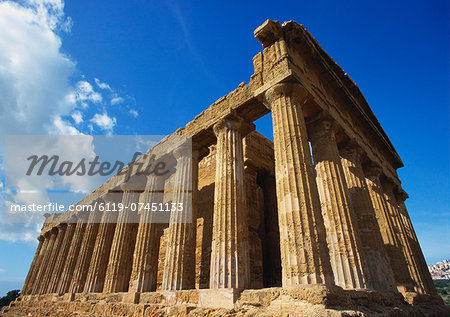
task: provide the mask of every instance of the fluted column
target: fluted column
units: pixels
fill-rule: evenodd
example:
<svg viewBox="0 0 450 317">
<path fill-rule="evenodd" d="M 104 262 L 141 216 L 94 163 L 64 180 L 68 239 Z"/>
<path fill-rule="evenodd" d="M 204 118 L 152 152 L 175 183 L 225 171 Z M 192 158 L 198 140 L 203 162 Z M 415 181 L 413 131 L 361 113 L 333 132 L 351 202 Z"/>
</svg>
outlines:
<svg viewBox="0 0 450 317">
<path fill-rule="evenodd" d="M 349 201 L 356 215 L 360 232 L 361 242 L 366 256 L 366 260 L 370 274 L 372 278 L 372 286 L 378 290 L 392 290 L 396 288 L 394 276 L 386 253 L 374 210 L 364 177 L 364 173 L 361 163 L 361 150 L 354 141 L 347 141 L 340 149 L 341 161 L 349 192 Z"/>
<path fill-rule="evenodd" d="M 364 166 L 365 179 L 371 200 L 380 229 L 385 249 L 386 249 L 397 286 L 397 289 L 402 292 L 408 291 L 412 291 L 412 282 L 407 267 L 407 263 L 402 251 L 402 246 L 395 232 L 393 220 L 390 214 L 380 180 L 381 168 L 373 164 Z"/>
<path fill-rule="evenodd" d="M 91 260 L 101 219 L 101 212 L 97 209 L 91 211 L 89 214 L 83 239 L 80 248 L 80 253 L 77 260 L 74 271 L 71 284 L 69 287 L 69 293 L 78 293 L 83 291 Z M 94 206 L 94 203 L 91 204 Z"/>
<path fill-rule="evenodd" d="M 308 96 L 307 91 L 301 86 L 297 84 L 282 83 L 276 85 L 268 90 L 265 96 L 267 105 L 272 111 L 277 195 L 282 269 L 282 287 L 294 287 L 298 285 L 313 284 L 333 284 L 333 276 L 326 241 L 326 236 L 315 177 L 315 173 L 310 152 L 305 122 L 302 107 Z"/>
<path fill-rule="evenodd" d="M 67 255 L 66 262 L 64 266 L 58 286 L 57 293 L 63 294 L 68 292 L 74 271 L 84 235 L 86 227 L 87 218 L 87 214 L 83 212 L 77 214 L 77 222 L 71 244 Z"/>
<path fill-rule="evenodd" d="M 55 240 L 49 260 L 47 266 L 43 284 L 42 283 L 41 293 L 49 293 L 50 282 L 54 273 L 54 270 L 56 263 L 65 234 L 67 226 L 67 223 L 60 223 L 56 229 L 56 235 Z"/>
<path fill-rule="evenodd" d="M 36 276 L 36 272 L 38 269 L 38 265 L 40 253 L 42 249 L 44 242 L 44 237 L 40 235 L 38 238 L 39 243 L 36 251 L 34 256 L 29 270 L 23 286 L 21 294 L 25 295 L 30 293 L 29 292 L 29 288 L 33 285 L 35 276 Z"/>
<path fill-rule="evenodd" d="M 68 222 L 66 231 L 64 237 L 55 265 L 51 278 L 49 286 L 48 293 L 56 293 L 58 290 L 59 281 L 60 281 L 63 269 L 66 262 L 70 247 L 73 237 L 75 231 L 76 223 L 71 220 Z"/>
<path fill-rule="evenodd" d="M 45 234 L 45 238 L 50 240 L 49 241 L 43 260 L 41 264 L 42 267 L 37 276 L 35 284 L 33 288 L 32 294 L 43 294 L 43 287 L 45 283 L 44 279 L 46 274 L 49 262 L 53 251 L 53 247 L 55 242 L 57 233 L 57 229 L 53 227 L 50 231 Z"/>
<path fill-rule="evenodd" d="M 124 292 L 128 290 L 129 282 L 132 266 L 133 254 L 136 238 L 138 223 L 136 222 L 137 216 L 137 211 L 132 208 L 133 204 L 137 205 L 141 193 L 144 189 L 146 180 L 144 176 L 135 176 L 127 183 L 122 186 L 123 194 L 122 203 L 124 207 L 129 206 L 119 211 L 118 218 L 110 253 L 109 261 L 106 273 L 103 291 L 105 293 Z"/>
<path fill-rule="evenodd" d="M 411 280 L 413 281 L 414 290 L 418 293 L 424 293 L 424 289 L 422 280 L 418 270 L 418 266 L 408 239 L 406 229 L 399 212 L 399 207 L 395 198 L 394 191 L 394 184 L 392 181 L 384 179 L 382 182 L 382 186 L 384 193 L 386 204 L 393 223 L 394 229 L 395 234 L 396 234 L 406 261 Z"/>
<path fill-rule="evenodd" d="M 399 206 L 400 215 L 402 215 L 402 219 L 406 228 L 407 232 L 407 236 L 412 249 L 413 255 L 415 258 L 418 266 L 418 270 L 422 280 L 425 293 L 432 295 L 436 295 L 437 293 L 436 288 L 434 284 L 422 251 L 414 229 L 408 213 L 404 202 L 409 196 L 401 189 L 396 193 L 396 200 Z"/>
<path fill-rule="evenodd" d="M 353 289 L 370 288 L 371 279 L 365 259 L 365 255 L 361 243 L 359 230 L 355 214 L 349 203 L 348 189 L 337 146 L 335 135 L 334 122 L 327 116 L 318 115 L 320 117 L 310 124 L 312 156 L 315 164 L 317 184 L 327 236 L 327 241 L 330 252 L 330 260 L 334 275 L 335 284 L 344 288 Z"/>
<path fill-rule="evenodd" d="M 172 202 L 178 204 L 182 204 L 184 210 L 180 211 L 171 212 L 168 231 L 168 236 L 164 264 L 164 273 L 162 283 L 162 289 L 167 290 L 194 289 L 195 285 L 195 253 L 196 231 L 196 220 L 197 214 L 196 207 L 196 203 L 193 197 L 198 189 L 198 160 L 193 158 L 194 153 L 191 149 L 190 143 L 185 143 L 177 148 L 173 154 L 177 162 L 174 181 L 173 196 Z"/>
<path fill-rule="evenodd" d="M 92 292 L 97 293 L 103 291 L 106 273 L 116 226 L 117 223 L 118 211 L 104 211 L 101 219 L 91 261 L 85 283 L 84 292 L 90 293 Z M 106 197 L 104 203 L 107 204 L 108 200 Z M 117 198 L 118 194 L 113 194 Z"/>
<path fill-rule="evenodd" d="M 36 265 L 36 269 L 33 275 L 30 279 L 29 285 L 28 287 L 27 294 L 35 294 L 34 291 L 36 286 L 38 282 L 38 277 L 41 271 L 45 269 L 42 265 L 42 264 L 47 253 L 49 241 L 48 236 L 44 235 L 42 237 L 43 241 L 44 239 L 43 243 L 39 256 L 38 261 Z"/>
<path fill-rule="evenodd" d="M 217 138 L 216 157 L 216 165 L 214 203 L 213 226 L 211 253 L 210 288 L 248 288 L 250 283 L 250 267 L 247 216 L 247 209 L 245 189 L 243 147 L 242 139 L 250 130 L 254 129 L 254 125 L 250 125 L 242 119 L 235 116 L 232 116 L 221 120 L 214 125 L 214 132 Z"/>
<path fill-rule="evenodd" d="M 133 259 L 133 264 L 129 287 L 129 291 L 134 292 L 146 292 L 156 290 L 156 283 L 158 267 L 159 241 L 163 231 L 163 224 L 154 222 L 153 211 L 146 209 L 142 209 L 141 211 Z M 150 206 L 154 203 L 158 205 L 163 202 L 165 177 L 152 174 L 148 176 L 145 191 L 141 196 L 141 201 L 146 207 L 147 203 Z"/>
</svg>

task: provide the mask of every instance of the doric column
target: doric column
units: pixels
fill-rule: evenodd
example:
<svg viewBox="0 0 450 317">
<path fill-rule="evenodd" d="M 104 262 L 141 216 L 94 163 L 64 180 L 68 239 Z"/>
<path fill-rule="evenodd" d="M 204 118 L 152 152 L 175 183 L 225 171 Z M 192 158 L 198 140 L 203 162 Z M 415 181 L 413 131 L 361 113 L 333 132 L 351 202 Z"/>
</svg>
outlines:
<svg viewBox="0 0 450 317">
<path fill-rule="evenodd" d="M 60 223 L 56 229 L 56 234 L 54 246 L 48 262 L 46 272 L 44 276 L 44 282 L 42 286 L 41 293 L 49 293 L 50 282 L 54 273 L 54 269 L 58 258 L 61 246 L 64 239 L 65 234 L 67 226 L 67 223 Z"/>
<path fill-rule="evenodd" d="M 317 182 L 326 232 L 328 247 L 330 251 L 330 259 L 336 285 L 349 289 L 369 288 L 371 278 L 366 264 L 364 251 L 360 240 L 360 236 L 355 214 L 349 203 L 348 189 L 335 138 L 335 126 L 333 121 L 330 117 L 320 114 L 309 126 L 313 159 L 315 164 Z"/>
<path fill-rule="evenodd" d="M 36 265 L 36 269 L 33 275 L 30 279 L 30 282 L 28 287 L 27 294 L 35 294 L 34 291 L 38 282 L 38 277 L 41 271 L 45 269 L 42 265 L 42 264 L 47 253 L 49 241 L 48 236 L 44 235 L 42 235 L 43 243 L 39 256 L 38 261 Z"/>
<path fill-rule="evenodd" d="M 137 216 L 137 210 L 134 210 L 133 206 L 137 206 L 141 192 L 144 190 L 146 178 L 143 176 L 134 176 L 131 180 L 122 186 L 123 194 L 122 201 L 123 209 L 119 210 L 117 223 L 111 248 L 110 256 L 105 278 L 105 282 L 103 290 L 104 293 L 124 292 L 128 290 L 129 282 L 132 266 L 133 255 L 136 238 L 138 223 L 136 222 Z"/>
<path fill-rule="evenodd" d="M 436 295 L 437 293 L 436 288 L 434 284 L 422 251 L 414 229 L 408 213 L 404 202 L 408 197 L 407 193 L 401 189 L 396 192 L 396 200 L 399 206 L 399 211 L 407 231 L 407 237 L 411 246 L 414 257 L 418 266 L 418 270 L 422 281 L 425 293 L 432 295 Z"/>
<path fill-rule="evenodd" d="M 86 227 L 87 217 L 87 213 L 82 212 L 77 215 L 77 222 L 74 233 L 73 238 L 70 245 L 63 271 L 62 272 L 57 291 L 60 294 L 64 294 L 68 292 L 79 253 L 84 235 Z"/>
<path fill-rule="evenodd" d="M 402 292 L 408 291 L 412 291 L 412 282 L 407 269 L 407 263 L 402 251 L 402 246 L 395 232 L 393 220 L 390 214 L 383 190 L 381 186 L 380 176 L 382 171 L 381 168 L 373 164 L 365 165 L 364 167 L 365 178 L 368 190 L 380 229 L 385 249 L 386 249 L 397 286 L 397 289 Z"/>
<path fill-rule="evenodd" d="M 49 288 L 48 293 L 57 293 L 58 289 L 59 282 L 66 262 L 72 240 L 75 232 L 76 222 L 72 219 L 67 223 L 67 227 L 62 244 L 61 245 L 59 254 L 56 260 L 55 266 L 52 274 Z"/>
<path fill-rule="evenodd" d="M 78 293 L 83 291 L 91 260 L 95 244 L 101 218 L 101 212 L 97 209 L 90 211 L 89 214 L 83 239 L 81 244 L 80 251 L 74 271 L 71 284 L 69 287 L 69 293 Z M 97 204 L 93 203 L 91 204 L 93 207 Z"/>
<path fill-rule="evenodd" d="M 413 281 L 414 290 L 418 293 L 424 293 L 423 283 L 420 275 L 418 271 L 418 266 L 414 257 L 412 248 L 408 240 L 405 226 L 401 218 L 399 211 L 399 207 L 394 194 L 394 188 L 395 184 L 391 181 L 383 178 L 382 183 L 382 187 L 384 191 L 384 194 L 387 207 L 394 226 L 394 231 L 400 244 L 401 250 L 408 266 L 407 268 L 409 272 L 411 280 Z"/>
<path fill-rule="evenodd" d="M 255 127 L 250 125 L 242 119 L 234 115 L 219 121 L 214 126 L 214 132 L 217 138 L 216 157 L 216 167 L 214 201 L 213 228 L 211 250 L 210 288 L 248 288 L 250 283 L 250 267 L 248 235 L 246 195 L 245 194 L 243 148 L 242 138 Z"/>
<path fill-rule="evenodd" d="M 364 173 L 361 163 L 361 157 L 362 151 L 353 140 L 351 140 L 342 145 L 340 149 L 341 161 L 348 188 L 350 203 L 356 215 L 360 232 L 361 242 L 366 256 L 366 260 L 370 274 L 372 278 L 372 287 L 378 290 L 391 290 L 396 289 L 396 285 L 393 273 L 386 253 L 374 210 L 364 177 Z"/>
<path fill-rule="evenodd" d="M 23 286 L 22 291 L 21 293 L 24 295 L 29 294 L 29 287 L 33 285 L 35 276 L 36 276 L 36 272 L 38 269 L 40 252 L 41 252 L 44 242 L 44 238 L 41 234 L 38 238 L 39 243 L 36 251 L 34 256 L 29 270 Z"/>
<path fill-rule="evenodd" d="M 173 197 L 172 202 L 183 207 L 182 211 L 172 211 L 170 217 L 166 250 L 164 262 L 164 273 L 162 283 L 162 290 L 168 290 L 193 289 L 195 286 L 195 253 L 196 231 L 196 219 L 197 215 L 196 206 L 193 196 L 198 189 L 198 158 L 194 158 L 195 154 L 191 149 L 191 143 L 184 143 L 177 148 L 173 153 L 177 162 L 174 180 Z"/>
<path fill-rule="evenodd" d="M 163 231 L 163 224 L 154 222 L 154 213 L 150 210 L 145 208 L 140 211 L 140 220 L 137 233 L 136 244 L 133 257 L 133 264 L 129 287 L 129 292 L 147 292 L 156 290 L 156 283 L 158 267 L 159 241 Z M 140 202 L 147 206 L 154 204 L 158 205 L 163 202 L 165 177 L 152 174 L 148 176 L 145 191 L 141 196 Z"/>
<path fill-rule="evenodd" d="M 333 277 L 328 250 L 326 246 L 326 236 L 317 189 L 314 169 L 309 148 L 307 132 L 302 107 L 308 95 L 307 91 L 299 84 L 282 83 L 276 85 L 268 90 L 265 95 L 268 107 L 272 110 L 277 195 L 282 269 L 282 287 L 294 287 L 298 285 L 313 284 L 333 284 Z"/>
<path fill-rule="evenodd" d="M 117 223 L 118 211 L 109 211 L 105 210 L 102 214 L 101 222 L 99 226 L 91 261 L 85 283 L 84 292 L 89 293 L 98 293 L 103 291 L 106 273 L 116 226 Z M 107 206 L 109 200 L 105 197 L 103 204 Z M 119 194 L 108 194 L 109 196 L 113 195 L 118 199 Z"/>
<path fill-rule="evenodd" d="M 53 247 L 55 242 L 57 233 L 57 228 L 53 228 L 49 231 L 45 233 L 47 234 L 44 235 L 46 239 L 49 239 L 49 241 L 43 260 L 41 264 L 42 268 L 39 272 L 37 276 L 35 284 L 33 288 L 32 294 L 43 294 L 43 287 L 45 282 L 44 278 L 46 274 L 49 262 L 53 251 Z"/>
</svg>

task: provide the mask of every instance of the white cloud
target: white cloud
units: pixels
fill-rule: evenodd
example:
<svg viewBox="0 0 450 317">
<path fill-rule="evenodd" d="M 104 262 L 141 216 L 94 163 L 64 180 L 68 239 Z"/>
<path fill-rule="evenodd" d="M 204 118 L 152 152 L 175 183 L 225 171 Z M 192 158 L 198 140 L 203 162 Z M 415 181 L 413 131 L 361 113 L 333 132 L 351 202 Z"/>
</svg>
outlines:
<svg viewBox="0 0 450 317">
<path fill-rule="evenodd" d="M 83 116 L 80 111 L 75 111 L 71 116 L 75 123 L 75 124 L 79 124 L 85 120 L 83 120 Z"/>
<path fill-rule="evenodd" d="M 111 99 L 111 105 L 114 105 L 122 103 L 125 100 L 121 97 L 115 97 Z"/>
<path fill-rule="evenodd" d="M 112 91 L 111 87 L 106 83 L 101 82 L 98 78 L 94 78 L 95 82 L 100 89 L 102 89 Z"/>
<path fill-rule="evenodd" d="M 68 122 L 64 120 L 60 117 L 59 116 L 54 118 L 53 123 L 53 128 L 50 132 L 61 135 L 76 135 L 81 134 L 80 131 L 79 131 Z"/>
<path fill-rule="evenodd" d="M 0 268 L 0 273 L 4 273 L 6 271 L 4 269 Z"/>
<path fill-rule="evenodd" d="M 134 109 L 130 109 L 129 112 L 133 117 L 137 118 L 139 114 L 138 111 L 137 111 Z"/>
<path fill-rule="evenodd" d="M 0 222 L 0 240 L 4 240 L 14 242 L 22 241 L 27 242 L 37 243 L 37 239 L 36 239 L 39 235 L 42 227 L 42 223 L 6 223 Z"/>
<path fill-rule="evenodd" d="M 103 101 L 102 95 L 97 92 L 95 92 L 92 86 L 89 82 L 85 81 L 79 81 L 76 86 L 75 99 L 77 101 L 90 101 L 94 103 L 99 103 Z"/>
<path fill-rule="evenodd" d="M 75 83 L 73 78 L 76 73 L 76 62 L 63 53 L 62 46 L 61 32 L 69 32 L 73 21 L 64 14 L 64 0 L 40 0 L 0 1 L 0 151 L 0 159 L 3 154 L 4 134 L 63 134 L 76 135 L 85 132 L 96 132 L 92 124 L 83 124 L 87 109 L 92 106 L 103 109 L 102 101 L 107 99 L 101 92 L 110 94 L 112 88 L 106 83 L 93 79 L 100 90 L 96 91 L 90 82 L 83 77 Z M 40 225 L 32 224 L 11 224 L 0 222 L 0 239 L 12 241 L 34 241 L 40 230 Z M 101 129 L 111 134 L 117 122 L 115 117 L 111 118 L 105 113 L 94 117 L 93 122 Z M 3 175 L 3 162 L 0 162 L 0 176 Z M 4 200 L 0 194 L 0 206 L 5 206 Z M 13 199 L 24 200 L 30 198 L 18 196 Z M 93 108 L 96 113 L 100 109 Z M 115 98 L 121 98 L 115 93 Z"/>
<path fill-rule="evenodd" d="M 90 121 L 97 125 L 97 126 L 103 130 L 110 132 L 112 132 L 113 129 L 116 124 L 116 117 L 110 118 L 106 112 L 102 114 L 95 114 L 93 118 Z"/>
<path fill-rule="evenodd" d="M 0 134 L 47 133 L 53 126 L 53 118 L 68 113 L 75 105 L 71 99 L 66 97 L 74 90 L 68 79 L 75 72 L 75 63 L 61 51 L 61 39 L 56 33 L 65 22 L 63 18 L 63 2 L 58 0 L 46 1 L 33 0 L 25 3 L 26 7 L 10 1 L 0 2 L 0 56 L 0 93 L 2 97 L 0 101 Z"/>
</svg>

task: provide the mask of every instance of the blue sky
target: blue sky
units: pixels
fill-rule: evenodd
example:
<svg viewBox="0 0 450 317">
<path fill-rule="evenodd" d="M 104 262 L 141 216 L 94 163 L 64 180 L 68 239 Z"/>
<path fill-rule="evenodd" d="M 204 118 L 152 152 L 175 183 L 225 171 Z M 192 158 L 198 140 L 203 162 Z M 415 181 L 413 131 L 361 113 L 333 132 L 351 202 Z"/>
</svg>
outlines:
<svg viewBox="0 0 450 317">
<path fill-rule="evenodd" d="M 253 72 L 252 57 L 262 49 L 260 43 L 253 38 L 253 30 L 268 18 L 281 21 L 294 20 L 304 25 L 324 48 L 358 85 L 406 165 L 398 171 L 404 187 L 411 197 L 406 203 L 428 263 L 450 257 L 449 165 L 449 1 L 299 1 L 285 2 L 261 1 L 253 2 L 179 1 L 88 1 L 32 0 L 16 2 L 0 1 L 0 131 L 3 136 L 9 134 L 169 134 L 185 124 L 216 100 L 249 79 Z M 13 288 L 20 288 L 36 248 L 35 238 L 39 229 L 34 225 L 11 225 L 0 223 L 0 295 Z M 270 115 L 256 121 L 258 131 L 271 138 Z"/>
</svg>

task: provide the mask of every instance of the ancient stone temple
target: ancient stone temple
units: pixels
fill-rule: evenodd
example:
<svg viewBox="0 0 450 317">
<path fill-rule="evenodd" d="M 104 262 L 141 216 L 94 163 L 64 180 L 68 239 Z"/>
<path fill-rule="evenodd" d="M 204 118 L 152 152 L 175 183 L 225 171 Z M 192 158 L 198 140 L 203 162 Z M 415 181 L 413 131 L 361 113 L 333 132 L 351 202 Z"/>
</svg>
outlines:
<svg viewBox="0 0 450 317">
<path fill-rule="evenodd" d="M 370 314 L 391 315 L 440 315 L 446 313 L 442 300 L 438 297 L 404 202 L 408 196 L 402 188 L 397 172 L 403 163 L 357 86 L 323 49 L 303 26 L 291 21 L 282 24 L 268 20 L 253 33 L 264 49 L 253 58 L 254 72 L 248 84 L 243 82 L 233 91 L 218 100 L 184 127 L 177 130 L 149 151 L 157 156 L 170 156 L 174 167 L 166 178 L 131 176 L 145 191 L 135 190 L 117 174 L 78 203 L 83 205 L 112 201 L 125 203 L 181 201 L 191 204 L 189 219 L 174 213 L 166 223 L 152 221 L 152 213 L 139 213 L 137 222 L 124 221 L 131 216 L 126 212 L 95 214 L 80 212 L 48 215 L 39 238 L 39 244 L 19 299 L 3 311 L 2 315 L 64 316 L 83 315 L 126 316 L 236 314 L 248 315 L 341 316 Z M 273 142 L 255 131 L 254 121 L 271 112 L 273 122 Z M 185 155 L 184 150 L 166 145 L 172 136 L 192 137 L 191 154 Z M 145 164 L 145 156 L 138 158 Z"/>
</svg>

